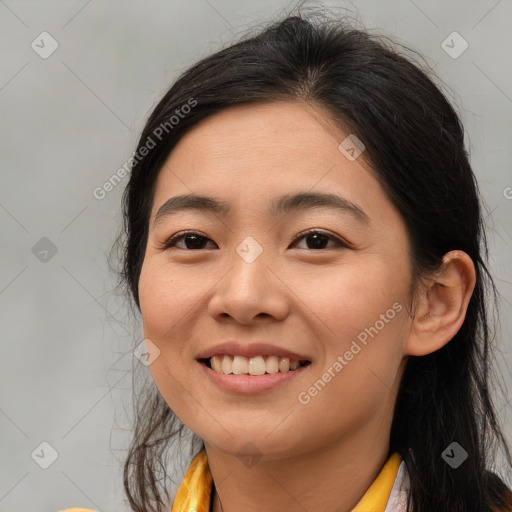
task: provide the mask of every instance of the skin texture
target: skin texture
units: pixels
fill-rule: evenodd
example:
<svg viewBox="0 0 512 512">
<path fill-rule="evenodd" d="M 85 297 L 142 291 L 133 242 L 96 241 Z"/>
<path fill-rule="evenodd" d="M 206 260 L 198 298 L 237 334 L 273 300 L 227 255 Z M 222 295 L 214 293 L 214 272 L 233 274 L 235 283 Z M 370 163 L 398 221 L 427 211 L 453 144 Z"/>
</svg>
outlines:
<svg viewBox="0 0 512 512">
<path fill-rule="evenodd" d="M 320 107 L 297 101 L 231 107 L 202 121 L 181 139 L 162 168 L 156 186 L 147 245 L 139 286 L 144 335 L 161 351 L 149 368 L 159 392 L 180 420 L 203 439 L 217 492 L 214 510 L 227 512 L 273 510 L 296 512 L 305 510 L 350 511 L 362 497 L 386 461 L 394 402 L 407 357 L 429 354 L 445 345 L 461 327 L 476 277 L 471 259 L 460 250 L 447 253 L 441 272 L 419 283 L 413 304 L 409 240 L 403 219 L 380 186 L 363 154 L 351 162 L 337 147 L 347 136 Z M 229 339 L 247 344 L 258 340 L 306 354 L 312 363 L 308 371 L 277 388 L 249 396 L 223 390 L 211 382 L 194 358 L 200 351 Z M 371 220 L 367 226 L 348 214 L 325 208 L 292 211 L 274 218 L 267 211 L 272 198 L 301 191 L 334 193 L 356 203 Z M 299 403 L 298 396 L 309 389 L 348 349 L 361 332 L 373 325 L 397 302 L 402 308 L 364 346 L 308 403 Z M 158 208 L 171 196 L 190 193 L 208 195 L 229 202 L 232 212 L 227 216 L 190 210 L 172 214 L 154 227 L 153 221 Z M 162 248 L 170 235 L 186 230 L 196 231 L 206 239 L 199 250 L 184 238 L 171 248 Z M 250 264 L 240 257 L 235 249 L 250 235 L 264 251 Z M 330 236 L 319 250 L 308 237 L 293 242 L 294 237 L 312 227 Z M 251 464 L 240 457 L 250 442 L 255 456 Z"/>
</svg>

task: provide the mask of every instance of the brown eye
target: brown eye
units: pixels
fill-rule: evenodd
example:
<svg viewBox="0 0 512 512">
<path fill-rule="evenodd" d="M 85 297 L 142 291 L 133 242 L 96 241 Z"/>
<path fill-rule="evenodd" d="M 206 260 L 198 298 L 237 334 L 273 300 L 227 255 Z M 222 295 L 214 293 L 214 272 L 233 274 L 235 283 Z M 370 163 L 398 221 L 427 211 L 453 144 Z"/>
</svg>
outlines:
<svg viewBox="0 0 512 512">
<path fill-rule="evenodd" d="M 296 241 L 304 238 L 312 247 L 307 247 L 305 248 L 318 249 L 329 249 L 333 247 L 325 247 L 325 243 L 328 243 L 329 239 L 335 241 L 338 247 L 346 247 L 348 246 L 338 238 L 334 236 L 315 229 L 311 229 L 301 234 L 294 238 L 293 243 L 297 242 Z"/>
<path fill-rule="evenodd" d="M 164 242 L 162 249 L 168 249 L 174 247 L 186 250 L 199 250 L 204 248 L 205 242 L 212 241 L 208 238 L 195 231 L 187 231 L 174 235 Z M 334 247 L 348 247 L 348 245 L 335 236 L 323 232 L 315 229 L 311 229 L 295 237 L 293 241 L 293 244 L 302 239 L 306 239 L 308 246 L 306 249 L 312 249 L 317 250 L 333 248 L 333 246 L 329 247 L 324 246 L 331 240 L 334 241 L 336 245 Z M 177 247 L 177 243 L 183 240 L 186 247 Z"/>
<path fill-rule="evenodd" d="M 175 246 L 179 241 L 184 240 L 186 245 L 185 250 L 195 250 L 204 248 L 205 241 L 209 240 L 208 238 L 203 236 L 197 232 L 190 231 L 179 233 L 174 235 L 166 241 L 163 245 L 162 249 L 167 249 Z M 183 249 L 183 246 L 178 248 Z"/>
</svg>

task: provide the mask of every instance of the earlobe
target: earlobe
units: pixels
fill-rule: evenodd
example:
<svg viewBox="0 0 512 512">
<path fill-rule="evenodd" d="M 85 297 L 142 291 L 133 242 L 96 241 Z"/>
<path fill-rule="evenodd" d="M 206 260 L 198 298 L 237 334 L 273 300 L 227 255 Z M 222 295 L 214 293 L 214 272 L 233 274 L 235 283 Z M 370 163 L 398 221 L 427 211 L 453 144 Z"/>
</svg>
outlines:
<svg viewBox="0 0 512 512">
<path fill-rule="evenodd" d="M 438 272 L 426 281 L 417 296 L 417 305 L 409 336 L 403 352 L 407 355 L 420 356 L 432 353 L 441 348 L 453 338 L 459 330 L 464 321 L 468 305 L 476 283 L 476 274 L 474 265 L 470 257 L 464 251 L 454 250 L 445 254 L 442 265 Z"/>
</svg>

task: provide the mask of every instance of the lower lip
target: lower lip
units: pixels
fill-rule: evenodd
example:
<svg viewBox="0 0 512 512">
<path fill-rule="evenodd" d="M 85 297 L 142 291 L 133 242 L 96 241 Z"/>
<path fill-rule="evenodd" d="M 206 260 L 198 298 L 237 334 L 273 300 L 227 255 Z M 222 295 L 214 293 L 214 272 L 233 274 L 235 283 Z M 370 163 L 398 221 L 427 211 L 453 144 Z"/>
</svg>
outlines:
<svg viewBox="0 0 512 512">
<path fill-rule="evenodd" d="M 230 374 L 221 374 L 216 372 L 203 363 L 198 362 L 208 377 L 216 384 L 228 391 L 244 394 L 250 394 L 268 391 L 290 381 L 295 377 L 299 376 L 311 366 L 311 362 L 309 365 L 300 367 L 293 371 L 283 372 L 279 372 L 271 374 L 266 373 L 258 376 Z"/>
</svg>

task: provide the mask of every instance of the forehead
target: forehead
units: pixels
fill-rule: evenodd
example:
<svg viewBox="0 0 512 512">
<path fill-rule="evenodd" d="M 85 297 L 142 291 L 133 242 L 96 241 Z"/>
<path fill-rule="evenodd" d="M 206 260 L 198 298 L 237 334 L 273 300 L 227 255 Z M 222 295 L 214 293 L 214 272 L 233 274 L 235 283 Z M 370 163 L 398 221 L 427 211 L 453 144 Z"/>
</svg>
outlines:
<svg viewBox="0 0 512 512">
<path fill-rule="evenodd" d="M 392 214 L 394 209 L 375 177 L 371 167 L 364 158 L 364 152 L 352 162 L 339 150 L 339 145 L 349 134 L 336 125 L 325 111 L 302 102 L 275 102 L 270 103 L 236 106 L 221 111 L 203 120 L 186 133 L 172 151 L 158 176 L 153 206 L 153 217 L 161 205 L 172 196 L 190 194 L 222 198 L 233 207 L 229 209 L 236 214 L 255 208 L 269 210 L 274 197 L 303 191 L 319 192 L 336 194 L 360 206 L 368 213 Z"/>
<path fill-rule="evenodd" d="M 336 157 L 340 156 L 338 145 L 347 135 L 331 119 L 327 112 L 303 102 L 293 102 L 289 101 L 232 106 L 202 120 L 187 133 L 173 150 L 170 156 L 170 163 L 176 160 L 193 160 L 196 165 L 218 166 L 228 168 L 228 158 L 232 164 L 229 168 L 234 171 L 238 162 L 248 164 L 260 161 L 272 166 L 271 171 L 279 165 L 285 169 L 304 161 L 313 162 L 321 166 L 332 164 L 332 148 Z M 256 171 L 252 164 L 247 171 Z"/>
</svg>

